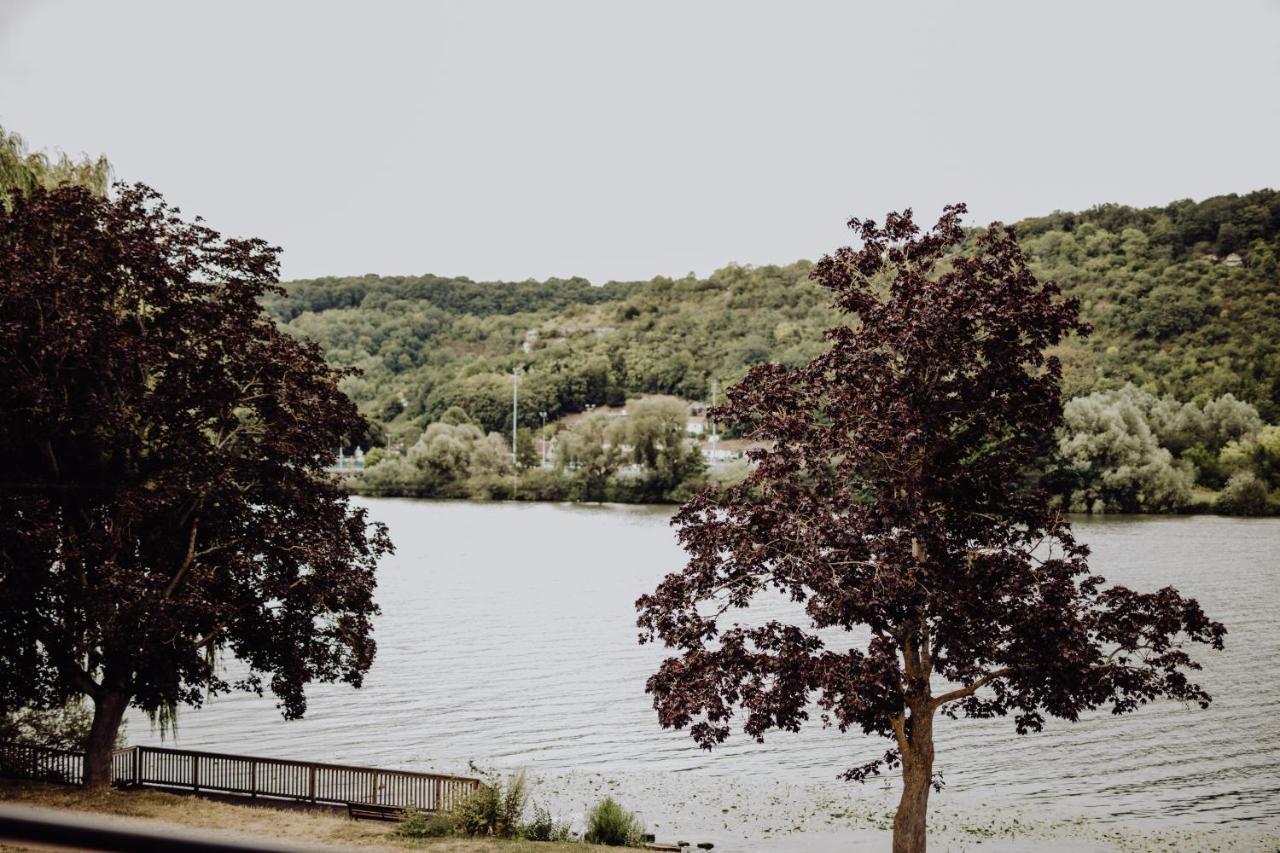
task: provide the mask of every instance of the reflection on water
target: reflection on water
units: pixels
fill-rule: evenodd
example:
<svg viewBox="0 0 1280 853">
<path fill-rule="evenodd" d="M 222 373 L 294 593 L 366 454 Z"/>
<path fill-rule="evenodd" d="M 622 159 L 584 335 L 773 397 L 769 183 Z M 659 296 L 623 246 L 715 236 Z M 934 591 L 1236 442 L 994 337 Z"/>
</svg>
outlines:
<svg viewBox="0 0 1280 853">
<path fill-rule="evenodd" d="M 377 661 L 362 690 L 323 685 L 311 689 L 307 719 L 285 723 L 270 699 L 234 694 L 182 715 L 177 746 L 428 770 L 465 771 L 469 761 L 492 768 L 527 767 L 535 771 L 662 772 L 807 783 L 832 782 L 839 771 L 883 752 L 883 742 L 814 728 L 796 735 L 773 735 L 761 746 L 739 736 L 711 754 L 698 750 L 685 734 L 661 731 L 642 687 L 662 650 L 636 644 L 633 601 L 683 562 L 667 522 L 670 508 L 443 503 L 373 499 L 371 514 L 389 524 L 398 552 L 380 571 Z M 1099 713 L 1075 724 L 1052 720 L 1044 733 L 1017 737 L 1009 721 L 939 721 L 938 763 L 952 794 L 1032 805 L 1045 802 L 1096 818 L 1204 824 L 1253 821 L 1280 826 L 1280 682 L 1274 668 L 1280 659 L 1280 521 L 1200 518 L 1077 520 L 1078 537 L 1093 547 L 1092 566 L 1110 580 L 1149 590 L 1171 584 L 1195 598 L 1230 630 L 1226 652 L 1204 652 L 1202 680 L 1217 700 L 1209 711 L 1163 702 L 1126 718 Z M 157 743 L 145 718 L 135 714 L 128 729 L 132 742 Z"/>
</svg>

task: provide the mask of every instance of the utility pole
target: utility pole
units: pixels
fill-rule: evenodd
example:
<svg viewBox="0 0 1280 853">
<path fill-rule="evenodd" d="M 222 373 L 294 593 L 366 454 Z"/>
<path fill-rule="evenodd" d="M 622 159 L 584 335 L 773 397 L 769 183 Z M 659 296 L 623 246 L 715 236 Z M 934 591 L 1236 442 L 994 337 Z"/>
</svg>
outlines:
<svg viewBox="0 0 1280 853">
<path fill-rule="evenodd" d="M 513 483 L 513 498 L 518 488 L 518 453 L 517 449 L 518 409 L 518 368 L 513 366 L 512 372 L 513 380 L 512 434 Z"/>
<path fill-rule="evenodd" d="M 717 405 L 718 380 L 712 378 L 711 385 L 712 409 Z M 711 442 L 714 446 L 718 441 L 718 437 L 716 431 L 716 425 L 714 420 L 709 413 L 708 417 L 711 427 Z"/>
<path fill-rule="evenodd" d="M 541 468 L 547 468 L 547 457 L 548 441 L 546 431 L 546 411 L 541 411 L 542 429 L 542 449 Z"/>
</svg>

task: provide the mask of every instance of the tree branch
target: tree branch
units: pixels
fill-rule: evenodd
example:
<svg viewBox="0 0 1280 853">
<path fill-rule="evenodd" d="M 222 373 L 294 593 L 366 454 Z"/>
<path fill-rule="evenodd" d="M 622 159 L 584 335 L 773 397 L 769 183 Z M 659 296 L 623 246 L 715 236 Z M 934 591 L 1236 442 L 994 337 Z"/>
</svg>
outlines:
<svg viewBox="0 0 1280 853">
<path fill-rule="evenodd" d="M 184 561 L 167 585 L 162 595 L 162 600 L 168 600 L 181 580 L 193 563 L 195 558 L 195 549 L 198 527 L 198 518 L 192 520 L 186 555 Z"/>
<path fill-rule="evenodd" d="M 996 679 L 1008 675 L 1012 670 L 1008 666 L 988 673 L 984 675 L 966 687 L 960 688 L 941 695 L 933 699 L 930 708 L 935 709 L 942 705 L 971 695 L 984 686 Z"/>
</svg>

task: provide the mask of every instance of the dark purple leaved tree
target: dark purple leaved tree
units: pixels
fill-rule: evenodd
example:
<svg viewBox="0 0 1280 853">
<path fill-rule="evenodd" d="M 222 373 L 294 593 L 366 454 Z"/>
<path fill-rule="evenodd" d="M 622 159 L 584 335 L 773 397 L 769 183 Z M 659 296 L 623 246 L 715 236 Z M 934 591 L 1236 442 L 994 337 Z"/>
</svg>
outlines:
<svg viewBox="0 0 1280 853">
<path fill-rule="evenodd" d="M 1211 697 L 1186 675 L 1199 667 L 1184 647 L 1189 640 L 1221 649 L 1225 629 L 1172 588 L 1142 594 L 1089 574 L 1086 547 L 1074 541 L 1069 524 L 1029 471 L 1060 420 L 1060 365 L 1044 352 L 1070 333 L 1086 334 L 1075 303 L 1029 272 L 1012 230 L 997 224 L 976 238 L 966 237 L 960 205 L 949 207 L 933 230 L 922 234 L 909 213 L 888 215 L 885 224 L 852 220 L 863 247 L 841 249 L 817 263 L 811 277 L 829 290 L 849 322 L 828 331 L 829 350 L 801 368 L 758 365 L 730 393 L 718 416 L 771 445 L 743 484 L 694 497 L 673 519 L 689 563 L 637 602 L 642 642 L 659 640 L 676 651 L 647 682 L 662 726 L 684 728 L 706 749 L 726 739 L 736 714 L 747 734 L 760 739 L 769 729 L 797 730 L 817 706 L 824 721 L 891 741 L 883 757 L 845 771 L 844 778 L 859 780 L 900 766 L 904 788 L 894 822 L 894 851 L 925 851 L 927 802 L 934 778 L 934 717 L 1011 715 L 1018 733 L 1041 729 L 1047 715 L 1070 720 L 1103 705 L 1120 714 L 1161 696 L 1207 705 Z M 743 612 L 761 594 L 787 595 L 796 605 L 796 620 L 748 622 Z M 865 631 L 870 640 L 847 651 L 828 650 L 819 633 Z"/>
<path fill-rule="evenodd" d="M 370 524 L 324 469 L 344 437 L 362 431 L 365 422 L 336 384 L 343 374 L 327 365 L 317 347 L 283 334 L 258 304 L 276 285 L 277 251 L 259 240 L 225 239 L 205 226 L 184 221 L 153 192 L 137 185 L 106 199 L 75 187 L 13 195 L 0 216 L 0 509 L 0 710 L 46 706 L 87 695 L 95 709 L 86 749 L 85 782 L 91 788 L 110 784 L 110 750 L 128 705 L 162 715 L 234 687 L 275 693 L 286 716 L 301 716 L 309 681 L 343 681 L 359 686 L 375 655 L 371 626 L 375 563 L 391 547 L 383 527 Z M 247 663 L 247 675 L 230 684 L 216 664 L 223 653 Z"/>
</svg>

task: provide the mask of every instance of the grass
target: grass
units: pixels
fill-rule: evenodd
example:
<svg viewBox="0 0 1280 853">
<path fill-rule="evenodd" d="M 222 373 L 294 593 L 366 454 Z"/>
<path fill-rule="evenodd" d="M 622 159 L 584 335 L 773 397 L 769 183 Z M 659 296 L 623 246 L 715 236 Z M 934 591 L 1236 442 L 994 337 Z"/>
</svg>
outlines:
<svg viewBox="0 0 1280 853">
<path fill-rule="evenodd" d="M 0 780 L 0 801 L 147 821 L 207 832 L 211 836 L 248 840 L 250 836 L 298 843 L 373 850 L 425 849 L 442 853 L 582 853 L 605 848 L 577 843 L 546 843 L 512 840 L 455 838 L 409 839 L 394 835 L 395 823 L 351 820 L 340 814 L 321 811 L 241 805 L 151 790 L 113 790 L 92 794 L 77 788 L 39 783 Z"/>
</svg>

